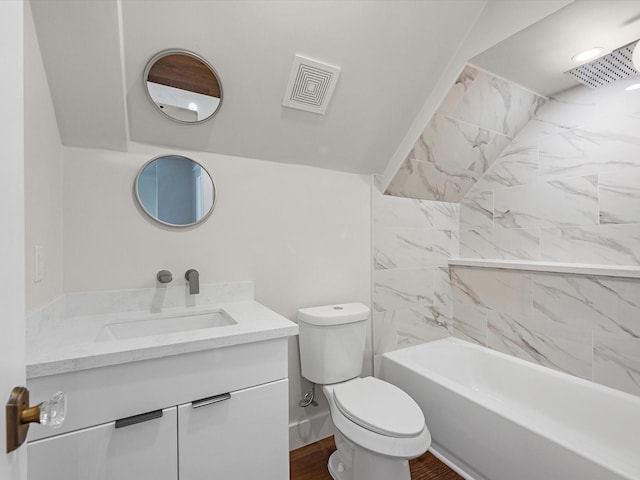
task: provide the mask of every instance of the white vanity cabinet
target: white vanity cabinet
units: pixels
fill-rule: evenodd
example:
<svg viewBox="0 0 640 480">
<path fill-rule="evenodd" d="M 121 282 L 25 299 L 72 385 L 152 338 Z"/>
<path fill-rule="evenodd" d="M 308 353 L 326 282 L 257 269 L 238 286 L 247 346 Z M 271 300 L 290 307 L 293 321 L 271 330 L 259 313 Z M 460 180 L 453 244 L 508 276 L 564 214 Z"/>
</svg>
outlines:
<svg viewBox="0 0 640 480">
<path fill-rule="evenodd" d="M 286 379 L 236 392 L 228 396 L 220 396 L 193 403 L 178 406 L 178 431 L 180 480 L 201 480 L 205 478 L 214 478 L 221 480 L 274 479 L 288 480 L 289 476 L 288 439 L 288 429 L 282 427 L 288 423 L 288 406 L 282 400 L 288 396 L 288 383 Z M 216 473 L 208 477 L 207 472 Z"/>
<path fill-rule="evenodd" d="M 29 379 L 27 383 L 33 403 L 46 398 L 52 391 L 64 390 L 68 399 L 67 419 L 59 431 L 35 426 L 30 429 L 28 440 L 29 480 L 192 480 L 246 480 L 252 478 L 288 480 L 288 388 L 287 337 L 164 357 Z M 122 426 L 123 419 L 134 425 Z"/>
<path fill-rule="evenodd" d="M 28 447 L 28 480 L 139 480 L 143 479 L 164 480 L 176 480 L 178 474 L 176 425 L 177 409 L 175 407 L 161 410 L 163 416 L 126 426 L 118 426 L 113 422 L 31 442 Z"/>
</svg>

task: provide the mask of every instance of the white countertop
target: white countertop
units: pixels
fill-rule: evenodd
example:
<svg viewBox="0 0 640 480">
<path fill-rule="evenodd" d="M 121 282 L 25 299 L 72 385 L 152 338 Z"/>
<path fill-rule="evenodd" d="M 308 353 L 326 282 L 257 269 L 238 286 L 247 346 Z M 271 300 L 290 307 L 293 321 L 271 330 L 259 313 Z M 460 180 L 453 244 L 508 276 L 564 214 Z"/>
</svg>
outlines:
<svg viewBox="0 0 640 480">
<path fill-rule="evenodd" d="M 234 302 L 165 309 L 160 313 L 138 312 L 124 312 L 75 316 L 57 320 L 45 330 L 32 337 L 27 346 L 27 379 L 168 356 L 292 336 L 298 334 L 298 325 L 253 300 L 244 300 Z M 223 308 L 238 324 L 119 340 L 95 341 L 104 326 L 112 323 L 164 317 L 171 314 L 200 313 Z"/>
</svg>

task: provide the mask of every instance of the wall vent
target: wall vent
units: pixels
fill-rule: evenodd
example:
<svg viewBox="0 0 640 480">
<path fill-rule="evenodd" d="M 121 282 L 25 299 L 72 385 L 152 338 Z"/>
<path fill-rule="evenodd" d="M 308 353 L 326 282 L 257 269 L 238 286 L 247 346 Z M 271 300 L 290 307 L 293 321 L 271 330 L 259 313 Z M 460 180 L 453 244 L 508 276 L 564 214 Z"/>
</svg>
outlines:
<svg viewBox="0 0 640 480">
<path fill-rule="evenodd" d="M 589 87 L 594 88 L 610 84 L 614 82 L 640 73 L 634 67 L 632 60 L 634 48 L 636 47 L 637 41 L 636 41 L 599 58 L 570 70 L 564 73 L 571 75 L 580 82 Z"/>
<path fill-rule="evenodd" d="M 283 106 L 320 114 L 324 114 L 336 85 L 341 69 L 339 67 L 312 60 L 299 55 L 295 56 L 283 101 Z"/>
</svg>

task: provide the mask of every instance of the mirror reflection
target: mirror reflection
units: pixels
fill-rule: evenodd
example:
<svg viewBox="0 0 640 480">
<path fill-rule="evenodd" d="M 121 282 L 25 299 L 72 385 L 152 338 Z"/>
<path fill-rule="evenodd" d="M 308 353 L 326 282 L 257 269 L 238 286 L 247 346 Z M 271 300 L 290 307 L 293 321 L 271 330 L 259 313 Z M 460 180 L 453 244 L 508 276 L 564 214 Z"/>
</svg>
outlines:
<svg viewBox="0 0 640 480">
<path fill-rule="evenodd" d="M 205 121 L 213 116 L 220 108 L 222 97 L 222 91 L 220 82 L 214 69 L 201 57 L 190 52 L 178 50 L 167 50 L 156 55 L 149 61 L 144 74 L 145 86 L 149 97 L 155 106 L 163 113 L 174 120 L 183 123 L 197 123 Z"/>
<path fill-rule="evenodd" d="M 175 226 L 190 226 L 201 222 L 212 212 L 215 201 L 215 187 L 212 179 L 208 172 L 199 164 L 191 159 L 180 155 L 167 155 L 153 159 L 143 166 L 138 175 L 135 182 L 136 197 L 143 210 L 153 219 L 166 225 Z"/>
</svg>

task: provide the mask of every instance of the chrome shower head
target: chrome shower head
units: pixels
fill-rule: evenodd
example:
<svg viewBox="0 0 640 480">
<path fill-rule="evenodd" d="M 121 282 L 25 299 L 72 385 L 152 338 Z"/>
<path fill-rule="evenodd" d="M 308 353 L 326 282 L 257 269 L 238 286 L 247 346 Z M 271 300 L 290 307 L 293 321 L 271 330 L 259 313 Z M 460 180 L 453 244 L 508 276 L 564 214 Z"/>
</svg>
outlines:
<svg viewBox="0 0 640 480">
<path fill-rule="evenodd" d="M 634 42 L 619 48 L 606 55 L 567 71 L 565 73 L 570 75 L 583 84 L 591 88 L 597 88 L 640 73 L 634 66 L 633 59 L 633 53 L 639 41 Z"/>
</svg>

